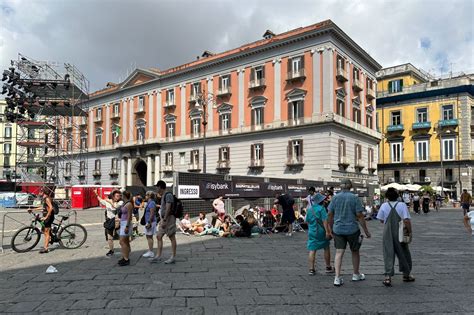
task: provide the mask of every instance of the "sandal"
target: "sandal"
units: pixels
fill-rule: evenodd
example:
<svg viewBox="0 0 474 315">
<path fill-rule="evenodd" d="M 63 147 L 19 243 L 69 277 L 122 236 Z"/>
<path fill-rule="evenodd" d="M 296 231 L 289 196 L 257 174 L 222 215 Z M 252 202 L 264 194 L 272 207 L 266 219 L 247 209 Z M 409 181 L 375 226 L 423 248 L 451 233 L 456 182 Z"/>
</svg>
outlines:
<svg viewBox="0 0 474 315">
<path fill-rule="evenodd" d="M 413 276 L 409 275 L 407 276 L 403 276 L 403 281 L 406 282 L 414 282 L 415 280 L 415 278 Z"/>
<path fill-rule="evenodd" d="M 386 278 L 383 282 L 384 286 L 389 287 L 393 286 L 391 284 L 391 280 L 390 278 Z"/>
<path fill-rule="evenodd" d="M 308 274 L 311 276 L 314 276 L 316 273 L 315 269 L 310 269 Z"/>
</svg>

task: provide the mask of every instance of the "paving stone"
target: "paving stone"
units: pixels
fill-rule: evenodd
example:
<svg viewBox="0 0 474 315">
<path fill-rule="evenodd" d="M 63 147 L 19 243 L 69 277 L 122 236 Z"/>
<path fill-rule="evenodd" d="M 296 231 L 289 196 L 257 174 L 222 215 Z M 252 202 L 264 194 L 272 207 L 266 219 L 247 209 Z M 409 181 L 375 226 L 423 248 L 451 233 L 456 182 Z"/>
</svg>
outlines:
<svg viewBox="0 0 474 315">
<path fill-rule="evenodd" d="M 36 310 L 41 312 L 48 311 L 68 310 L 75 302 L 74 300 L 62 300 L 58 301 L 44 301 Z"/>
<path fill-rule="evenodd" d="M 6 310 L 7 313 L 13 312 L 23 313 L 30 312 L 34 311 L 37 307 L 43 303 L 43 301 L 30 301 L 28 302 L 20 302 L 16 303 L 7 309 Z"/>
<path fill-rule="evenodd" d="M 200 297 L 198 298 L 196 297 L 186 298 L 186 305 L 189 307 L 201 306 L 205 307 L 210 306 L 217 306 L 217 302 L 215 298 L 205 297 Z"/>
<path fill-rule="evenodd" d="M 162 308 L 165 306 L 170 306 L 185 307 L 186 305 L 186 299 L 183 297 L 168 297 L 166 298 L 161 298 L 153 299 L 152 302 L 151 307 L 154 308 Z"/>
<path fill-rule="evenodd" d="M 107 304 L 107 308 L 114 309 L 128 308 L 141 307 L 145 308 L 150 306 L 151 304 L 151 299 L 121 299 L 119 300 L 112 300 Z"/>
<path fill-rule="evenodd" d="M 175 308 L 163 308 L 162 313 L 162 315 L 173 315 L 177 314 L 194 315 L 200 315 L 204 314 L 204 309 L 200 307 L 189 307 L 191 308 L 183 307 L 179 307 Z"/>
<path fill-rule="evenodd" d="M 81 300 L 74 303 L 70 308 L 71 309 L 89 310 L 90 309 L 101 309 L 105 308 L 105 307 L 109 301 L 104 299 L 101 299 L 97 300 Z"/>
<path fill-rule="evenodd" d="M 204 290 L 196 289 L 194 290 L 177 290 L 176 292 L 176 296 L 183 297 L 204 297 Z"/>
</svg>

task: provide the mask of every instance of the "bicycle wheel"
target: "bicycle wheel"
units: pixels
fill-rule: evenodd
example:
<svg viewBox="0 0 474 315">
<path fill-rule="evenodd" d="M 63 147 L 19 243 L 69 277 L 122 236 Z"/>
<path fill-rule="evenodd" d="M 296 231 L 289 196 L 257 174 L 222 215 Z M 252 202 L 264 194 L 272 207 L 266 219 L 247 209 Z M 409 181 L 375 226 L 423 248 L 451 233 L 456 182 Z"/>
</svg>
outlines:
<svg viewBox="0 0 474 315">
<path fill-rule="evenodd" d="M 27 252 L 34 248 L 38 243 L 40 239 L 41 233 L 39 229 L 35 227 L 29 226 L 28 227 L 24 227 L 17 231 L 12 238 L 11 243 L 12 248 L 15 252 L 22 253 Z"/>
<path fill-rule="evenodd" d="M 62 228 L 58 235 L 60 245 L 65 248 L 70 249 L 74 249 L 78 248 L 84 244 L 87 238 L 87 231 L 82 225 L 73 223 L 65 226 Z"/>
</svg>

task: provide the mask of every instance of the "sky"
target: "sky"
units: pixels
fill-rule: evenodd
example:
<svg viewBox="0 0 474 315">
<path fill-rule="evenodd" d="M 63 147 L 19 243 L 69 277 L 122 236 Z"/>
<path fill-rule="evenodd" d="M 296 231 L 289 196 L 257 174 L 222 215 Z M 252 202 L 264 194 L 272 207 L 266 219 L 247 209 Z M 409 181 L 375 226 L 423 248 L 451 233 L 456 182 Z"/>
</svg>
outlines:
<svg viewBox="0 0 474 315">
<path fill-rule="evenodd" d="M 205 50 L 220 52 L 261 39 L 265 30 L 270 29 L 276 34 L 329 19 L 334 22 L 384 67 L 410 62 L 435 76 L 461 72 L 474 73 L 474 0 L 399 0 L 395 1 L 375 0 L 269 0 L 263 1 L 232 0 L 178 0 L 172 1 L 154 0 L 0 0 L 0 70 L 8 68 L 11 59 L 18 59 L 18 52 L 33 59 L 72 63 L 90 80 L 90 92 L 104 88 L 107 82 L 121 82 L 136 67 L 154 67 L 162 70 L 192 61 Z"/>
</svg>

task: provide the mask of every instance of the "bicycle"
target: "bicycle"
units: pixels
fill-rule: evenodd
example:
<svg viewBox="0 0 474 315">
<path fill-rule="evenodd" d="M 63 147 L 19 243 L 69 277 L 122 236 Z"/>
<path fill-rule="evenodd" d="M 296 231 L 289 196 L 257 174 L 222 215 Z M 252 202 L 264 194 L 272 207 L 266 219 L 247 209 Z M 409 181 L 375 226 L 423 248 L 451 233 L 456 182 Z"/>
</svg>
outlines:
<svg viewBox="0 0 474 315">
<path fill-rule="evenodd" d="M 59 215 L 59 223 L 53 222 L 50 231 L 51 236 L 50 240 L 50 244 L 57 242 L 62 248 L 71 249 L 76 249 L 82 246 L 85 242 L 87 238 L 87 231 L 81 224 L 74 223 L 63 225 L 63 222 L 67 221 L 71 213 L 66 214 L 68 215 Z M 44 224 L 41 220 L 40 215 L 31 213 L 33 217 L 31 224 L 20 229 L 13 235 L 11 242 L 11 246 L 14 251 L 20 253 L 24 253 L 30 251 L 37 245 L 40 240 L 42 232 L 37 226 L 38 224 L 44 229 Z"/>
</svg>

